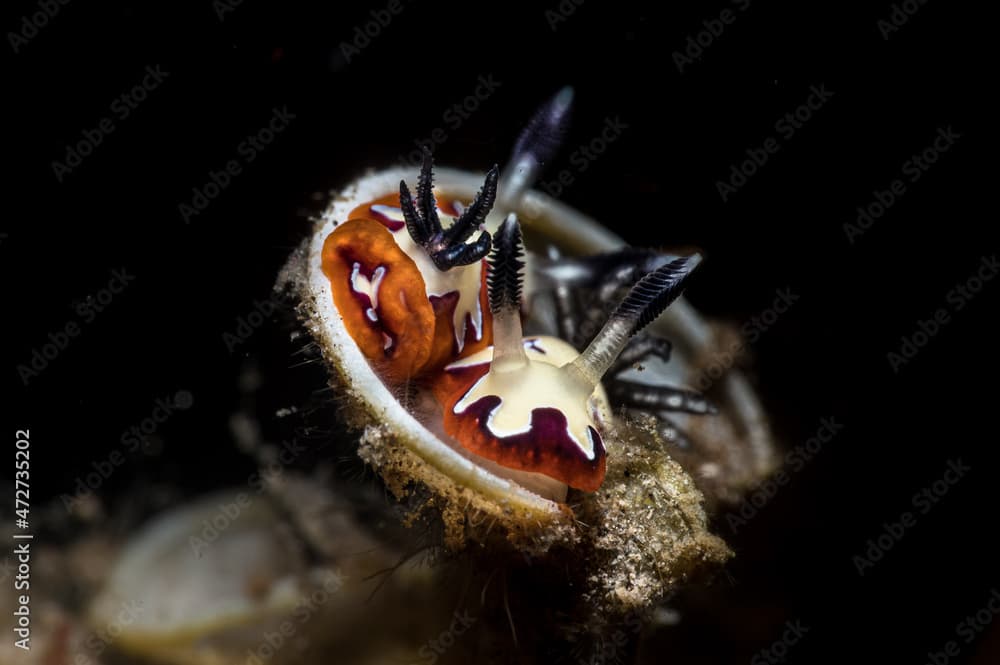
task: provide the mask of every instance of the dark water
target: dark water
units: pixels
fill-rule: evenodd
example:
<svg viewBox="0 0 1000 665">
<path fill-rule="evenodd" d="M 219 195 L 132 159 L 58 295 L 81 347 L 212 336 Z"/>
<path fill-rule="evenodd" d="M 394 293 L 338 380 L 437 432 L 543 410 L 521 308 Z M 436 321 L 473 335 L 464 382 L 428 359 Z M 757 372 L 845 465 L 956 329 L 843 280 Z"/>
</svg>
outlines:
<svg viewBox="0 0 1000 665">
<path fill-rule="evenodd" d="M 575 86 L 578 100 L 566 146 L 543 177 L 542 188 L 597 218 L 636 245 L 699 245 L 710 259 L 687 293 L 697 308 L 740 325 L 756 357 L 751 371 L 783 441 L 791 450 L 821 433 L 830 441 L 791 460 L 788 480 L 743 522 L 716 518 L 739 555 L 710 596 L 690 598 L 687 623 L 658 642 L 650 661 L 755 662 L 921 662 L 953 640 L 960 649 L 947 662 L 995 662 L 998 636 L 966 638 L 957 624 L 985 606 L 998 580 L 987 453 L 997 444 L 996 428 L 978 427 L 996 407 L 993 374 L 996 243 L 985 236 L 995 214 L 977 203 L 989 183 L 971 168 L 985 136 L 972 117 L 992 80 L 977 76 L 980 17 L 943 3 L 907 4 L 913 15 L 879 2 L 853 10 L 826 3 L 719 2 L 680 7 L 632 2 L 442 4 L 283 3 L 248 0 L 219 16 L 223 3 L 68 3 L 34 31 L 36 3 L 10 5 L 4 27 L 30 37 L 8 39 L 8 199 L 18 207 L 1 217 L 6 362 L 14 399 L 3 408 L 7 428 L 32 428 L 35 506 L 90 484 L 112 506 L 141 515 L 156 508 L 156 488 L 171 498 L 244 481 L 255 466 L 235 450 L 227 419 L 243 403 L 239 378 L 249 365 L 261 370 L 260 409 L 278 437 L 299 430 L 306 419 L 276 422 L 274 409 L 315 403 L 324 373 L 304 360 L 269 292 L 277 271 L 305 234 L 324 193 L 370 168 L 412 159 L 419 145 L 431 142 L 439 163 L 481 170 L 505 159 L 522 125 L 540 102 L 565 83 Z"/>
</svg>

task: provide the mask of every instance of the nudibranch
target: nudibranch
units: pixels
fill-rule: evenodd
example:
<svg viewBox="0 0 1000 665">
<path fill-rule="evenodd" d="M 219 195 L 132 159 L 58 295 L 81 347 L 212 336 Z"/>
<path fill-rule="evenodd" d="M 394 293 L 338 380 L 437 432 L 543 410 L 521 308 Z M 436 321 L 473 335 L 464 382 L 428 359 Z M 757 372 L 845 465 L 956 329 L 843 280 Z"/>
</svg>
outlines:
<svg viewBox="0 0 1000 665">
<path fill-rule="evenodd" d="M 439 507 L 448 545 L 492 541 L 500 533 L 526 551 L 540 552 L 584 538 L 581 520 L 628 543 L 642 542 L 645 553 L 663 552 L 663 537 L 676 538 L 675 555 L 708 561 L 723 551 L 707 544 L 700 486 L 705 481 L 714 495 L 736 500 L 772 467 L 773 449 L 762 410 L 738 369 L 727 370 L 710 389 L 711 399 L 694 390 L 725 339 L 678 295 L 701 255 L 629 248 L 613 232 L 565 204 L 531 188 L 565 133 L 572 93 L 566 88 L 541 107 L 523 131 L 504 169 L 475 172 L 435 167 L 428 153 L 418 171 L 400 166 L 367 173 L 339 191 L 316 221 L 315 233 L 291 258 L 280 280 L 298 300 L 298 314 L 327 364 L 344 421 L 363 432 L 357 452 L 379 474 L 393 495 L 414 505 Z M 642 507 L 643 524 L 619 518 L 626 506 Z M 650 568 L 652 576 L 672 575 L 668 559 Z"/>
<path fill-rule="evenodd" d="M 487 173 L 484 185 L 469 207 L 462 209 L 456 200 L 437 201 L 433 192 L 433 160 L 426 150 L 414 199 L 404 180 L 400 182 L 400 193 L 358 206 L 326 239 L 323 250 L 323 270 L 330 280 L 334 301 L 349 332 L 372 364 L 391 382 L 401 383 L 418 377 L 461 354 L 472 352 L 488 343 L 489 320 L 484 314 L 484 258 L 490 249 L 491 235 L 481 228 L 496 199 L 498 172 L 496 165 Z M 442 228 L 440 214 L 456 217 L 447 229 Z"/>
<path fill-rule="evenodd" d="M 700 395 L 677 389 L 628 383 L 617 375 L 646 355 L 669 359 L 669 343 L 662 338 L 632 337 L 653 318 L 643 308 L 664 308 L 675 299 L 701 256 L 677 257 L 653 251 L 628 250 L 585 261 L 552 259 L 538 269 L 540 280 L 550 279 L 557 295 L 566 289 L 562 277 L 601 274 L 607 287 L 632 289 L 596 337 L 578 340 L 570 321 L 576 317 L 563 298 L 556 299 L 559 336 L 522 336 L 522 283 L 527 260 L 519 223 L 513 212 L 500 226 L 496 244 L 487 226 L 498 197 L 499 170 L 495 164 L 469 205 L 445 193 L 434 194 L 433 156 L 425 149 L 414 195 L 403 177 L 397 193 L 356 205 L 325 239 L 322 249 L 322 270 L 328 279 L 334 304 L 348 334 L 385 383 L 394 388 L 406 386 L 433 393 L 441 410 L 435 430 L 442 433 L 446 443 L 492 472 L 548 497 L 563 501 L 568 487 L 594 492 L 602 485 L 606 470 L 606 450 L 601 432 L 610 426 L 612 407 L 601 381 L 606 377 L 616 405 L 639 411 L 705 413 L 713 409 Z M 515 205 L 555 151 L 569 115 L 571 92 L 566 88 L 541 108 L 519 138 L 500 192 L 500 207 Z M 455 218 L 446 229 L 441 222 L 441 215 Z"/>
<path fill-rule="evenodd" d="M 444 430 L 468 450 L 503 467 L 550 478 L 548 494 L 565 495 L 558 482 L 583 491 L 596 491 L 604 480 L 607 454 L 601 432 L 611 423 L 611 409 L 600 383 L 631 339 L 680 295 L 683 285 L 702 258 L 697 254 L 670 261 L 638 280 L 582 354 L 558 337 L 522 337 L 521 310 L 524 247 L 520 227 L 513 212 L 498 229 L 489 263 L 488 293 L 493 322 L 493 346 L 447 365 L 433 388 L 443 408 Z"/>
</svg>

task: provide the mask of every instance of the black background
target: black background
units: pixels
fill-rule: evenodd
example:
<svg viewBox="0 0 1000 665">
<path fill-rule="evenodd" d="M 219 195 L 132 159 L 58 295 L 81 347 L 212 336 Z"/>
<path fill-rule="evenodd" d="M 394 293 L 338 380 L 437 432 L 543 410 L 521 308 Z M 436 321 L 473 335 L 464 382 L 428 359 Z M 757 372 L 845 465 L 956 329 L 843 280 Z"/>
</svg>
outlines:
<svg viewBox="0 0 1000 665">
<path fill-rule="evenodd" d="M 701 311 L 740 324 L 769 306 L 780 288 L 791 288 L 801 299 L 754 343 L 752 373 L 785 446 L 801 445 L 831 415 L 845 427 L 732 541 L 739 555 L 720 584 L 727 611 L 696 616 L 678 639 L 691 662 L 744 662 L 779 636 L 784 620 L 800 618 L 812 629 L 789 653 L 789 662 L 924 662 L 997 587 L 996 515 L 986 454 L 997 442 L 996 428 L 977 429 L 995 411 L 993 314 L 998 283 L 990 283 L 897 373 L 886 358 L 948 299 L 997 248 L 982 231 L 996 217 L 974 201 L 989 184 L 969 168 L 985 141 L 971 114 L 986 97 L 975 29 L 986 17 L 932 0 L 885 40 L 877 24 L 893 11 L 884 1 L 846 10 L 837 3 L 711 2 L 670 5 L 589 0 L 552 26 L 557 3 L 441 4 L 414 0 L 347 62 L 340 48 L 387 3 L 283 3 L 247 0 L 220 19 L 210 3 L 72 2 L 15 51 L 7 43 L 7 199 L 18 205 L 2 219 L 1 238 L 8 378 L 15 397 L 4 409 L 10 425 L 33 430 L 35 505 L 55 500 L 118 445 L 122 432 L 149 415 L 156 399 L 187 389 L 195 402 L 161 427 L 162 451 L 128 460 L 99 490 L 109 504 L 162 484 L 191 494 L 244 480 L 254 466 L 233 445 L 227 421 L 241 400 L 237 377 L 248 361 L 265 365 L 268 386 L 307 381 L 303 394 L 322 387 L 322 372 L 300 370 L 271 344 L 290 344 L 279 315 L 230 353 L 224 340 L 268 293 L 280 266 L 305 235 L 326 194 L 371 167 L 387 167 L 439 126 L 449 138 L 435 149 L 438 163 L 480 170 L 505 159 L 520 128 L 540 102 L 566 83 L 576 87 L 573 131 L 547 177 L 570 165 L 572 150 L 599 134 L 607 117 L 620 117 L 629 127 L 560 197 L 639 245 L 688 244 L 703 247 L 710 259 L 687 293 Z M 910 496 L 942 477 L 950 460 L 961 458 L 973 469 L 863 577 L 851 559 L 912 505 Z M 237 152 L 237 144 L 266 125 L 275 107 L 287 107 L 296 119 L 202 212 L 186 223 L 177 209 Z M 962 136 L 868 231 L 851 243 L 842 227 L 947 126 Z M 715 186 L 820 84 L 835 94 L 725 203 Z M 16 369 L 77 315 L 76 305 L 105 286 L 118 267 L 136 279 L 26 386 Z M 155 64 L 170 75 L 59 183 L 51 167 Z M 680 73 L 671 56 L 728 6 L 737 17 Z M 492 75 L 501 86 L 456 130 L 443 120 L 446 109 L 473 93 L 480 75 Z M 995 631 L 950 662 L 996 662 L 1000 639 Z M 21 1 L 5 8 L 4 30 L 17 30 L 39 6 Z M 273 390 L 275 406 L 295 406 L 298 394 Z"/>
</svg>

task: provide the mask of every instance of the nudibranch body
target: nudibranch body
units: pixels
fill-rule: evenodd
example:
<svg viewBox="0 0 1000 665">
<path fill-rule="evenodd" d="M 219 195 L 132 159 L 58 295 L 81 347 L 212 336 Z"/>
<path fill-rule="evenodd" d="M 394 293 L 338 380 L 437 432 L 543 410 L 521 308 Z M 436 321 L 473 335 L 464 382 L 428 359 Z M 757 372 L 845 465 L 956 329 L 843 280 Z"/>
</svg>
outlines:
<svg viewBox="0 0 1000 665">
<path fill-rule="evenodd" d="M 449 364 L 433 388 L 442 406 L 445 431 L 468 450 L 509 469 L 540 474 L 556 482 L 548 484 L 550 495 L 565 495 L 565 486 L 595 492 L 603 482 L 606 468 L 606 452 L 601 433 L 611 422 L 611 410 L 600 382 L 632 337 L 680 295 L 683 283 L 700 261 L 700 255 L 676 259 L 644 277 L 634 286 L 600 332 L 581 354 L 563 340 L 552 337 L 523 338 L 520 309 L 524 249 L 520 228 L 512 213 L 498 230 L 489 266 L 489 300 L 493 321 L 494 345 L 472 356 Z"/>
<path fill-rule="evenodd" d="M 606 451 L 599 431 L 611 422 L 611 409 L 604 390 L 599 385 L 590 391 L 567 382 L 560 368 L 579 356 L 574 348 L 557 337 L 525 337 L 523 344 L 526 363 L 505 370 L 491 364 L 495 348 L 491 347 L 446 366 L 442 377 L 435 385 L 435 392 L 442 401 L 444 429 L 468 450 L 509 469 L 541 474 L 555 481 L 547 484 L 555 490 L 551 493 L 565 494 L 565 488 L 557 488 L 558 483 L 594 492 L 602 482 L 606 466 Z"/>
<path fill-rule="evenodd" d="M 474 241 L 470 238 L 480 230 L 496 198 L 497 168 L 489 172 L 481 192 L 466 209 L 453 199 L 437 200 L 432 191 L 432 163 L 429 153 L 425 158 L 414 201 L 404 181 L 400 183 L 400 193 L 360 205 L 326 239 L 323 250 L 323 269 L 331 283 L 334 300 L 349 332 L 372 364 L 391 382 L 401 383 L 417 378 L 464 353 L 471 353 L 489 343 L 489 321 L 485 306 L 483 258 L 490 248 L 490 233 L 482 231 Z M 457 218 L 448 229 L 442 229 L 439 217 L 443 214 Z"/>
</svg>

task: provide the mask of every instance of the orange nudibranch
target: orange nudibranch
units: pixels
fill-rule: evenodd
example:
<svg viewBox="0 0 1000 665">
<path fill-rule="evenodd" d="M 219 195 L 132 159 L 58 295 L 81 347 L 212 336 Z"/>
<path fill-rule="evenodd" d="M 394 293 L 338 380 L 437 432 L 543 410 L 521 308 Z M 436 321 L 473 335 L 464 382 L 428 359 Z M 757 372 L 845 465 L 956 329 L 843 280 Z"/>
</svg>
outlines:
<svg viewBox="0 0 1000 665">
<path fill-rule="evenodd" d="M 531 360 L 530 371 L 498 376 L 490 371 L 495 349 L 489 348 L 447 365 L 431 386 L 442 411 L 444 430 L 467 450 L 509 469 L 542 474 L 576 489 L 592 492 L 601 487 L 606 471 L 606 451 L 599 429 L 606 417 L 603 396 L 591 397 L 587 389 L 577 390 L 562 377 L 561 366 L 577 354 L 571 346 L 555 338 L 536 337 L 523 339 L 525 355 Z"/>
<path fill-rule="evenodd" d="M 343 320 L 346 329 L 369 361 L 388 381 L 401 382 L 416 374 L 426 363 L 431 351 L 432 338 L 428 333 L 436 325 L 433 309 L 424 291 L 424 283 L 414 261 L 401 250 L 386 227 L 374 220 L 354 219 L 341 224 L 325 240 L 322 255 L 322 267 L 331 284 L 334 303 Z"/>
<path fill-rule="evenodd" d="M 495 233 L 489 261 L 488 299 L 493 321 L 493 346 L 448 364 L 431 387 L 442 410 L 444 431 L 467 450 L 504 467 L 521 472 L 536 473 L 583 491 L 596 491 L 605 479 L 606 451 L 601 433 L 610 421 L 610 410 L 601 382 L 633 336 L 652 321 L 680 294 L 682 285 L 700 261 L 700 256 L 678 258 L 645 275 L 635 283 L 599 332 L 580 354 L 566 341 L 552 337 L 523 337 L 520 307 L 525 253 L 520 227 L 515 214 L 511 212 Z"/>
<path fill-rule="evenodd" d="M 369 361 L 385 380 L 396 384 L 418 378 L 456 359 L 485 348 L 493 339 L 486 293 L 486 270 L 483 262 L 451 269 L 448 273 L 438 270 L 429 260 L 424 249 L 414 243 L 405 230 L 398 194 L 392 194 L 358 206 L 349 213 L 348 220 L 338 226 L 325 240 L 321 267 L 331 283 L 334 302 L 348 332 Z M 441 198 L 437 208 L 448 215 L 457 215 L 453 201 Z"/>
</svg>

